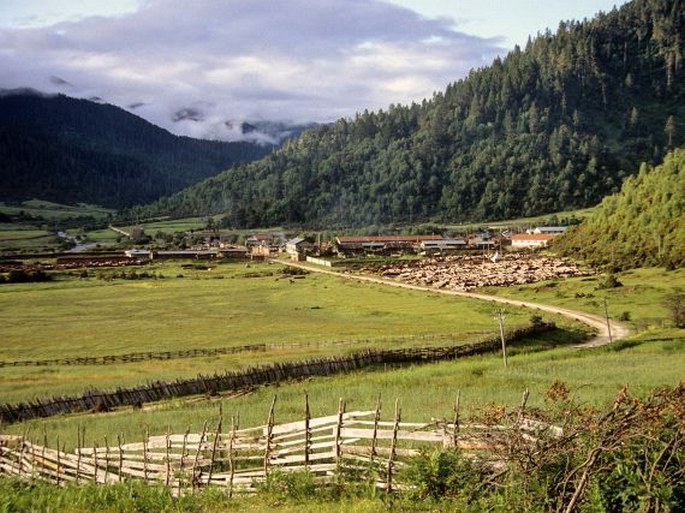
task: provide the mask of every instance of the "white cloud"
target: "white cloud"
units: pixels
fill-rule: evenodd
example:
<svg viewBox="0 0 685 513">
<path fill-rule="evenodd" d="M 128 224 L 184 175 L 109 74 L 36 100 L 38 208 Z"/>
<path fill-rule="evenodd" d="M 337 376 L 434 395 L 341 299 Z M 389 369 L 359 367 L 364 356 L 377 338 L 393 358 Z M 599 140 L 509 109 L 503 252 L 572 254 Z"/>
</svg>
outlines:
<svg viewBox="0 0 685 513">
<path fill-rule="evenodd" d="M 390 104 L 418 101 L 465 75 L 471 68 L 486 65 L 501 50 L 496 39 L 484 39 L 457 32 L 452 18 L 428 19 L 406 9 L 375 0 L 283 0 L 267 4 L 250 0 L 148 0 L 135 12 L 112 17 L 87 17 L 50 26 L 19 29 L 0 28 L 0 67 L 5 70 L 0 80 L 0 88 L 26 87 L 84 97 L 97 96 L 122 107 L 139 106 L 131 111 L 178 134 L 234 138 L 237 130 L 226 127 L 224 121 L 250 118 L 301 122 L 330 121 L 362 110 L 384 108 Z M 181 121 L 174 121 L 183 108 L 192 115 Z"/>
</svg>

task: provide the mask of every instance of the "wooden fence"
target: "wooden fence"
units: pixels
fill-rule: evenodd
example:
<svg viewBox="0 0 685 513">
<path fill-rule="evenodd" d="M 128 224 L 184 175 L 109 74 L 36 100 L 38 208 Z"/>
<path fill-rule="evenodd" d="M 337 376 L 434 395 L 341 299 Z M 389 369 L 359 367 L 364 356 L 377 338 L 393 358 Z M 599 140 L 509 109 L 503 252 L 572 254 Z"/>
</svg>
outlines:
<svg viewBox="0 0 685 513">
<path fill-rule="evenodd" d="M 133 478 L 166 485 L 179 495 L 209 485 L 224 487 L 230 492 L 252 492 L 275 472 L 309 471 L 318 483 L 329 483 L 343 470 L 354 470 L 368 480 L 374 479 L 377 487 L 390 491 L 405 487 L 397 473 L 410 457 L 438 448 L 459 447 L 465 456 L 496 468 L 506 462 L 506 439 L 515 436 L 518 443 L 534 444 L 543 439 L 558 438 L 563 434 L 562 429 L 524 416 L 526 392 L 522 406 L 507 424 L 491 425 L 459 422 L 458 395 L 452 421 L 440 420 L 420 423 L 403 422 L 397 400 L 392 419 L 382 421 L 379 401 L 374 410 L 347 412 L 341 398 L 337 414 L 311 419 L 306 394 L 303 420 L 284 424 L 275 424 L 275 397 L 265 425 L 246 429 L 238 429 L 234 422 L 225 430 L 221 414 L 214 428 L 205 423 L 202 432 L 151 436 L 146 432 L 141 442 L 123 443 L 120 435 L 113 444 L 112 439 L 105 437 L 102 445 L 83 447 L 80 430 L 78 447 L 72 453 L 58 448 L 48 448 L 47 435 L 42 445 L 38 445 L 21 436 L 0 435 L 0 473 L 28 479 L 42 479 L 58 484 L 78 482 L 114 483 Z"/>
<path fill-rule="evenodd" d="M 303 348 L 320 348 L 361 346 L 377 343 L 379 339 L 353 339 L 351 340 L 326 340 L 299 342 L 276 342 L 206 348 L 197 348 L 173 351 L 146 351 L 95 356 L 78 356 L 48 359 L 28 360 L 0 361 L 0 367 L 76 366 L 87 365 L 105 365 L 134 363 L 144 361 L 180 359 L 228 355 L 246 352 L 262 352 L 276 350 Z M 407 341 L 420 342 L 430 340 L 449 340 L 455 336 L 451 333 L 395 336 L 382 339 L 384 343 Z"/>
<path fill-rule="evenodd" d="M 355 371 L 370 366 L 440 361 L 460 358 L 500 350 L 501 346 L 500 337 L 473 344 L 439 347 L 410 348 L 391 350 L 366 350 L 339 357 L 322 358 L 296 362 L 275 363 L 238 372 L 228 372 L 211 376 L 200 375 L 191 379 L 179 379 L 171 382 L 159 381 L 132 388 L 119 388 L 114 391 L 87 390 L 81 396 L 55 397 L 16 404 L 0 404 L 0 422 L 7 424 L 62 414 L 89 411 L 104 411 L 123 406 L 139 406 L 145 403 L 192 395 L 207 394 L 212 395 L 224 391 L 236 391 L 260 385 L 313 376 L 327 376 L 335 373 Z M 509 343 L 518 339 L 554 329 L 554 323 L 531 326 L 510 332 L 506 337 Z"/>
</svg>

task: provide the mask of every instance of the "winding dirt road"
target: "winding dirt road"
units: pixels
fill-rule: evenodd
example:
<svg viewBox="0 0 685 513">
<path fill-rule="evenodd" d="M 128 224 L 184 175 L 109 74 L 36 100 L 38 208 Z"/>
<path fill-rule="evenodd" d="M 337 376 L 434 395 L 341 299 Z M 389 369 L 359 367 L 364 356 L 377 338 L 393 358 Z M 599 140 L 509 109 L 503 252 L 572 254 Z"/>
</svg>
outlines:
<svg viewBox="0 0 685 513">
<path fill-rule="evenodd" d="M 628 327 L 621 323 L 611 320 L 607 323 L 607 319 L 601 316 L 591 314 L 561 307 L 528 301 L 524 301 L 486 294 L 440 289 L 424 286 L 405 283 L 379 277 L 334 271 L 304 264 L 281 260 L 271 259 L 270 262 L 277 263 L 310 271 L 339 277 L 345 279 L 375 283 L 390 286 L 455 296 L 459 296 L 486 301 L 506 304 L 563 315 L 571 319 L 579 321 L 597 330 L 597 334 L 589 340 L 573 347 L 582 348 L 598 347 L 626 337 L 631 333 Z"/>
</svg>

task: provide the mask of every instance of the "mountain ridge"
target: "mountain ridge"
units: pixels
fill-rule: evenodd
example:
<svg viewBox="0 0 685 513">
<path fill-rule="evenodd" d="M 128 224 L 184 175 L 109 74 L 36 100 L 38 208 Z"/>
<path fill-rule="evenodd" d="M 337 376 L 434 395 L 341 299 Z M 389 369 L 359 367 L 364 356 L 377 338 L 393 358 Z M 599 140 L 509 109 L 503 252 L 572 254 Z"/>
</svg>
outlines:
<svg viewBox="0 0 685 513">
<path fill-rule="evenodd" d="M 281 224 L 311 227 L 349 227 L 429 221 L 457 222 L 513 218 L 591 206 L 618 190 L 623 180 L 638 169 L 640 162 L 659 163 L 668 149 L 685 143 L 685 84 L 681 62 L 685 53 L 685 18 L 680 0 L 636 0 L 584 22 L 561 22 L 555 34 L 549 30 L 486 67 L 477 70 L 423 102 L 406 106 L 392 105 L 385 111 L 359 113 L 354 119 L 346 119 L 309 131 L 258 162 L 236 167 L 154 204 L 135 208 L 136 216 L 167 214 L 178 216 L 224 213 L 226 226 L 251 227 Z"/>
<path fill-rule="evenodd" d="M 0 161 L 4 163 L 0 170 L 0 199 L 20 200 L 34 198 L 71 203 L 82 202 L 117 208 L 153 201 L 161 196 L 171 194 L 237 164 L 263 157 L 272 151 L 272 145 L 237 142 L 232 143 L 194 139 L 175 135 L 125 110 L 102 101 L 95 101 L 41 93 L 30 89 L 0 91 Z"/>
</svg>

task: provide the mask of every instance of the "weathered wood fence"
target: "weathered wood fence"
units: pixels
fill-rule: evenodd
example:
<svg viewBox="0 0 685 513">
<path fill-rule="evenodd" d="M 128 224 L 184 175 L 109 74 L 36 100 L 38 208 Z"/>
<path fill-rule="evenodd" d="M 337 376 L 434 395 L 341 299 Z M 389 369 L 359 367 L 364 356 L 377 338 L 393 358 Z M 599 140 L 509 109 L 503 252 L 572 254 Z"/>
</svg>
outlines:
<svg viewBox="0 0 685 513">
<path fill-rule="evenodd" d="M 210 427 L 206 421 L 201 432 L 152 436 L 146 432 L 141 442 L 123 443 L 121 437 L 103 439 L 103 444 L 84 448 L 80 430 L 78 446 L 72 453 L 58 448 L 48 448 L 47 434 L 41 446 L 21 436 L 0 435 L 0 473 L 28 479 L 42 479 L 58 484 L 78 482 L 114 483 L 133 478 L 166 485 L 180 495 L 208 485 L 224 486 L 230 492 L 252 492 L 274 472 L 309 471 L 319 483 L 331 482 L 340 471 L 354 469 L 370 480 L 372 476 L 377 487 L 390 491 L 404 487 L 396 472 L 412 457 L 437 448 L 459 447 L 465 456 L 494 467 L 502 466 L 506 462 L 505 437 L 516 436 L 519 443 L 535 444 L 542 439 L 562 436 L 561 428 L 524 417 L 525 400 L 516 415 L 509 416 L 509 424 L 490 425 L 460 422 L 458 395 L 452 420 L 435 420 L 421 423 L 403 422 L 397 400 L 392 419 L 381 420 L 380 400 L 374 410 L 347 412 L 341 398 L 337 414 L 312 419 L 306 394 L 303 420 L 284 424 L 275 424 L 275 397 L 265 425 L 240 430 L 234 421 L 226 428 L 220 413 L 217 425 Z"/>
<path fill-rule="evenodd" d="M 208 376 L 200 375 L 191 379 L 181 379 L 170 382 L 158 381 L 132 388 L 119 388 L 114 391 L 88 390 L 79 396 L 55 397 L 16 404 L 0 404 L 0 422 L 9 424 L 35 418 L 47 417 L 60 414 L 88 411 L 104 411 L 123 406 L 139 406 L 145 403 L 185 396 L 203 394 L 213 395 L 223 391 L 235 391 L 260 385 L 313 376 L 324 376 L 336 373 L 353 371 L 372 366 L 439 361 L 455 359 L 500 350 L 501 342 L 499 336 L 488 340 L 474 344 L 439 347 L 410 348 L 390 350 L 366 350 L 339 357 L 321 358 L 304 361 L 276 363 L 249 369 L 241 372 L 229 372 Z M 540 324 L 511 331 L 506 337 L 509 343 L 531 335 L 554 329 L 554 324 Z"/>
<path fill-rule="evenodd" d="M 273 342 L 209 348 L 197 348 L 173 351 L 144 351 L 128 353 L 94 356 L 78 356 L 48 359 L 28 360 L 0 361 L 0 368 L 5 367 L 69 366 L 122 364 L 156 360 L 166 360 L 217 356 L 235 354 L 245 352 L 262 352 L 266 351 L 299 348 L 316 348 L 361 346 L 376 343 L 379 339 L 354 339 L 350 340 L 326 340 L 299 342 Z M 454 334 L 448 333 L 395 336 L 382 339 L 383 342 L 411 341 L 418 342 L 429 340 L 447 340 L 453 338 Z"/>
</svg>

